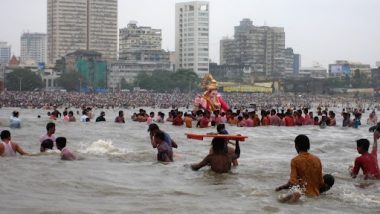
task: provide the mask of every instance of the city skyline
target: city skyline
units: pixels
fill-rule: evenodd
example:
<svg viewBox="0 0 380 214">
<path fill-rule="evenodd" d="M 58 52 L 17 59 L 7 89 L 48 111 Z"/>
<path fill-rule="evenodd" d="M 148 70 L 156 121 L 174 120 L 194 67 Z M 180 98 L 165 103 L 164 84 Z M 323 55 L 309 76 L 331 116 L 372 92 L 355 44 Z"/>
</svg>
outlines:
<svg viewBox="0 0 380 214">
<path fill-rule="evenodd" d="M 380 16 L 377 11 L 380 6 L 380 2 L 375 0 L 360 1 L 356 0 L 341 0 L 331 1 L 323 0 L 316 2 L 308 2 L 300 0 L 275 0 L 267 1 L 241 0 L 232 2 L 227 0 L 210 0 L 210 49 L 210 59 L 215 62 L 219 62 L 219 41 L 226 36 L 233 37 L 233 30 L 243 18 L 250 18 L 256 26 L 266 25 L 276 27 L 284 27 L 286 35 L 286 47 L 292 47 L 294 51 L 302 55 L 302 67 L 308 67 L 317 61 L 325 67 L 336 60 L 345 60 L 358 61 L 375 66 L 376 61 L 380 61 L 380 31 L 379 24 Z M 163 49 L 174 51 L 175 47 L 175 3 L 187 1 L 165 0 L 143 0 L 139 1 L 125 0 L 120 0 L 118 11 L 118 29 L 126 27 L 129 22 L 133 20 L 137 21 L 139 25 L 162 29 L 163 41 Z M 20 38 L 23 32 L 31 32 L 46 33 L 47 0 L 24 1 L 20 0 L 2 0 L 1 5 L 4 10 L 0 15 L 0 25 L 3 30 L 0 40 L 12 45 L 12 53 L 20 56 Z M 23 14 L 23 16 L 16 16 L 13 14 Z"/>
</svg>

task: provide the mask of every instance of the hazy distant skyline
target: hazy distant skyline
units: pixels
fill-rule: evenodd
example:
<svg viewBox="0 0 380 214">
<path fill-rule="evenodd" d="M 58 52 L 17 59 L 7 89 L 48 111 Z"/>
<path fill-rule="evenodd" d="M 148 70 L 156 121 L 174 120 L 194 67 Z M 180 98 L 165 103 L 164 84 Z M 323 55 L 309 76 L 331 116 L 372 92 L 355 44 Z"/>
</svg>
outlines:
<svg viewBox="0 0 380 214">
<path fill-rule="evenodd" d="M 301 54 L 302 67 L 312 66 L 316 61 L 325 67 L 336 60 L 346 60 L 357 61 L 368 64 L 374 67 L 376 61 L 380 61 L 380 1 L 376 0 L 286 0 L 210 0 L 210 49 L 210 59 L 215 62 L 219 62 L 219 41 L 226 36 L 233 37 L 234 29 L 243 18 L 250 18 L 254 24 L 260 26 L 265 24 L 271 26 L 284 27 L 286 35 L 286 47 L 292 47 L 295 53 Z M 46 33 L 47 0 L 1 0 L 0 26 L 1 30 L 0 41 L 5 41 L 12 45 L 12 52 L 19 56 L 20 50 L 20 37 L 23 32 L 33 32 Z M 119 0 L 118 11 L 118 22 L 119 28 L 126 27 L 130 21 L 137 21 L 139 26 L 148 26 L 155 28 L 162 29 L 163 41 L 163 49 L 175 51 L 175 3 L 186 1 L 170 0 Z"/>
</svg>

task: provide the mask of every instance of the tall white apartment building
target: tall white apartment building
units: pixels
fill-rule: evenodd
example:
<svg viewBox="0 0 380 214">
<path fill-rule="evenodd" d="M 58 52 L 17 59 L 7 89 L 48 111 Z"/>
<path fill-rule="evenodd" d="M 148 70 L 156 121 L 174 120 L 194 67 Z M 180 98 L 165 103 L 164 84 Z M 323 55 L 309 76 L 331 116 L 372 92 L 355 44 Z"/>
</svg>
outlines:
<svg viewBox="0 0 380 214">
<path fill-rule="evenodd" d="M 11 46 L 6 43 L 8 42 L 1 42 L 0 40 L 0 64 L 8 64 L 11 57 Z"/>
<path fill-rule="evenodd" d="M 177 3 L 175 15 L 176 15 L 175 26 L 176 35 L 175 36 L 176 41 L 175 45 L 176 55 L 176 70 L 181 69 L 192 69 L 199 77 L 203 77 L 204 75 L 209 73 L 209 3 L 204 1 L 194 1 L 192 2 Z"/>
<path fill-rule="evenodd" d="M 103 59 L 109 60 L 113 60 L 117 58 L 117 38 L 118 34 L 117 17 L 117 0 L 48 0 L 47 9 L 47 26 L 48 48 L 48 63 L 54 63 L 58 59 L 69 53 L 79 50 L 89 50 L 96 51 L 102 54 Z"/>
<path fill-rule="evenodd" d="M 21 63 L 24 64 L 33 64 L 35 65 L 39 63 L 46 63 L 47 61 L 47 39 L 46 34 L 40 33 L 23 33 L 21 37 L 21 49 L 20 53 Z"/>
</svg>

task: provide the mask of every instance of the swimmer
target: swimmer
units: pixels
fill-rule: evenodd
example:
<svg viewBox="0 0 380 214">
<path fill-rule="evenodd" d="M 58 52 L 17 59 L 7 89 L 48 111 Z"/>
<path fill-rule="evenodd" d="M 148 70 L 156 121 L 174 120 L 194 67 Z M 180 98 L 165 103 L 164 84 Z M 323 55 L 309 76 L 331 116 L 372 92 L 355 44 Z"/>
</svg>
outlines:
<svg viewBox="0 0 380 214">
<path fill-rule="evenodd" d="M 233 147 L 227 145 L 230 144 L 234 145 L 228 140 L 226 140 L 225 143 L 225 149 L 231 157 L 232 156 L 233 156 L 235 152 Z M 217 134 L 223 134 L 228 135 L 228 131 L 225 128 L 225 124 L 218 124 L 216 128 L 217 130 Z M 238 166 L 238 163 L 237 159 L 232 160 L 233 166 Z M 211 146 L 209 153 L 210 154 L 214 153 L 213 152 L 213 150 Z M 215 134 L 213 133 L 207 133 L 210 134 Z"/>
<path fill-rule="evenodd" d="M 41 144 L 44 140 L 49 139 L 53 141 L 53 142 L 55 141 L 55 137 L 54 134 L 56 130 L 55 127 L 55 123 L 51 122 L 49 122 L 46 126 L 47 133 L 42 135 L 40 138 L 40 142 Z"/>
<path fill-rule="evenodd" d="M 279 196 L 278 201 L 282 203 L 295 203 L 299 200 L 302 195 L 302 192 L 305 191 L 304 188 L 300 188 L 299 186 L 292 186 L 287 194 L 283 194 Z M 335 182 L 335 178 L 331 175 L 329 174 L 325 174 L 323 177 L 323 178 L 325 185 L 320 188 L 320 193 L 326 192 L 327 191 L 333 186 Z"/>
<path fill-rule="evenodd" d="M 308 136 L 303 135 L 298 135 L 295 139 L 295 147 L 298 155 L 291 160 L 291 167 L 290 178 L 287 184 L 280 186 L 274 190 L 278 191 L 291 188 L 293 186 L 301 186 L 305 188 L 305 195 L 310 197 L 319 196 L 321 188 L 326 191 L 329 189 L 324 182 L 322 174 L 322 165 L 320 159 L 307 151 L 310 149 L 310 144 Z"/>
<path fill-rule="evenodd" d="M 18 153 L 21 155 L 29 155 L 27 152 L 23 151 L 23 150 L 18 144 L 11 141 L 11 133 L 7 130 L 3 130 L 1 133 L 0 153 L 0 156 L 5 157 L 16 156 L 16 153 Z"/>
<path fill-rule="evenodd" d="M 216 172 L 217 173 L 226 173 L 230 171 L 232 163 L 232 161 L 238 159 L 240 156 L 240 150 L 239 141 L 236 141 L 235 147 L 235 151 L 233 155 L 231 155 L 225 150 L 226 139 L 222 138 L 214 138 L 212 141 L 212 147 L 213 153 L 206 156 L 201 162 L 196 164 L 192 164 L 191 167 L 194 170 L 198 170 L 203 167 L 209 165 L 210 165 L 212 171 Z"/>
<path fill-rule="evenodd" d="M 173 153 L 172 148 L 166 141 L 165 143 L 166 136 L 165 138 L 165 133 L 161 131 L 157 131 L 154 136 L 155 149 L 156 147 L 158 151 L 157 156 L 157 161 L 166 162 L 172 162 L 173 160 Z"/>
<path fill-rule="evenodd" d="M 148 132 L 150 133 L 150 137 L 151 143 L 154 149 L 155 147 L 156 149 L 156 143 L 154 142 L 154 138 L 153 138 L 158 131 L 161 131 L 158 125 L 154 123 L 153 123 L 149 125 Z M 169 144 L 168 145 L 174 148 L 178 148 L 178 146 L 176 142 L 170 137 L 170 135 L 165 132 L 163 132 L 165 136 L 165 142 Z"/>
<path fill-rule="evenodd" d="M 376 179 L 380 179 L 380 172 L 378 164 L 377 155 L 377 141 L 380 137 L 380 133 L 376 130 L 373 135 L 374 144 L 373 142 L 373 144 L 371 153 L 368 153 L 370 142 L 366 139 L 361 139 L 357 140 L 357 150 L 360 155 L 361 153 L 361 156 L 356 158 L 355 161 L 355 165 L 349 167 L 351 176 L 355 179 L 358 174 L 360 169 L 362 169 L 365 179 L 372 178 Z"/>
<path fill-rule="evenodd" d="M 12 116 L 10 118 L 10 128 L 21 128 L 21 122 L 19 118 L 19 113 L 18 111 L 14 111 L 12 114 Z"/>
<path fill-rule="evenodd" d="M 67 141 L 65 137 L 59 137 L 56 139 L 56 143 L 57 149 L 61 151 L 61 159 L 64 160 L 77 160 L 76 156 L 67 148 L 66 147 L 66 141 Z"/>
</svg>

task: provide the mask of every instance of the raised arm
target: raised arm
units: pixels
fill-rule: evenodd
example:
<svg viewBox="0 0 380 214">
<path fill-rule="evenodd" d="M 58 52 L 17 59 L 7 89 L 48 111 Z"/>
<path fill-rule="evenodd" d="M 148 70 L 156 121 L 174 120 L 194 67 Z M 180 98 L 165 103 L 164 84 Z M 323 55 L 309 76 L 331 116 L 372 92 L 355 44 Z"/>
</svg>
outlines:
<svg viewBox="0 0 380 214">
<path fill-rule="evenodd" d="M 176 142 L 172 139 L 171 138 L 172 147 L 174 148 L 178 148 L 178 146 Z"/>
</svg>

